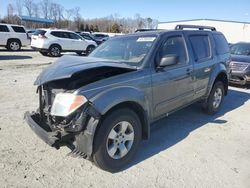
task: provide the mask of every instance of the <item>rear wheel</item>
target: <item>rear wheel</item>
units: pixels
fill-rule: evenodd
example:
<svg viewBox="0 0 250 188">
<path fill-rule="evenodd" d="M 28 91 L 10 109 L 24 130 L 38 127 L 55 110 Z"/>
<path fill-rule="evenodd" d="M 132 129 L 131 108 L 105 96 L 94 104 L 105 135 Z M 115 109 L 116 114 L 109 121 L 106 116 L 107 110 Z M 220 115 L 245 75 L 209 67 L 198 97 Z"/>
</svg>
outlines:
<svg viewBox="0 0 250 188">
<path fill-rule="evenodd" d="M 53 45 L 51 46 L 50 46 L 49 50 L 49 54 L 54 57 L 59 57 L 61 54 L 61 47 L 58 45 Z"/>
<path fill-rule="evenodd" d="M 131 110 L 125 108 L 123 109 L 119 109 L 111 113 L 104 119 L 99 128 L 95 136 L 94 145 L 94 151 L 93 158 L 96 165 L 101 168 L 108 171 L 112 172 L 116 172 L 120 170 L 129 163 L 132 158 L 136 152 L 141 139 L 141 124 L 139 119 L 136 113 Z"/>
<path fill-rule="evenodd" d="M 21 45 L 20 41 L 16 40 L 9 40 L 7 44 L 7 49 L 13 51 L 19 51 L 21 49 Z"/>
<path fill-rule="evenodd" d="M 214 85 L 212 89 L 206 102 L 204 102 L 203 107 L 204 110 L 209 114 L 214 114 L 220 109 L 222 102 L 223 101 L 225 92 L 224 85 L 221 81 L 217 81 Z"/>
</svg>

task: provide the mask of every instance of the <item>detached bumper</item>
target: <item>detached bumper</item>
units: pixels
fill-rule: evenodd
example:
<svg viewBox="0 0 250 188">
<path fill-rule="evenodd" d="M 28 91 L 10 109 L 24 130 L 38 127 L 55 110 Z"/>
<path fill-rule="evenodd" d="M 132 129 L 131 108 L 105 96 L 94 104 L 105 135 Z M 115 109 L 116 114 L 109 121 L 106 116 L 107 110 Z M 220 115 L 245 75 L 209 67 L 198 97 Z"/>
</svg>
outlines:
<svg viewBox="0 0 250 188">
<path fill-rule="evenodd" d="M 46 143 L 51 146 L 57 148 L 58 150 L 60 146 L 64 141 L 65 140 L 64 138 L 68 136 L 68 134 L 62 135 L 63 134 L 59 131 L 52 131 L 49 127 L 48 125 L 39 122 L 39 114 L 26 112 L 24 116 L 27 123 L 34 133 Z"/>
</svg>

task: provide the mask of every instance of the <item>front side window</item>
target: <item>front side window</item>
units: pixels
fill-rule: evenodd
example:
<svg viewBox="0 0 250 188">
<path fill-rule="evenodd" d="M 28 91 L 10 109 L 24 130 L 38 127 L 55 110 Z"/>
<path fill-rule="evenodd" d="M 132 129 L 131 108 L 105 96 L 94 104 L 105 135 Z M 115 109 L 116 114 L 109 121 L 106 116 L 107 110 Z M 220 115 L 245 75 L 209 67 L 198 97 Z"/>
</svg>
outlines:
<svg viewBox="0 0 250 188">
<path fill-rule="evenodd" d="M 22 27 L 15 26 L 11 26 L 14 31 L 18 33 L 26 33 L 24 28 Z"/>
<path fill-rule="evenodd" d="M 4 25 L 0 25 L 0 32 L 9 32 L 9 31 L 8 27 Z"/>
<path fill-rule="evenodd" d="M 208 35 L 194 35 L 189 37 L 192 46 L 193 52 L 194 50 L 195 59 L 196 61 L 200 61 L 211 57 L 211 52 L 210 41 Z"/>
<path fill-rule="evenodd" d="M 113 38 L 107 41 L 100 46 L 92 52 L 89 56 L 92 57 L 102 58 L 105 59 L 110 60 L 113 62 L 121 63 L 126 63 L 128 64 L 137 66 L 141 64 L 143 60 L 148 53 L 157 37 L 156 35 L 146 35 L 144 36 L 130 36 Z"/>
<path fill-rule="evenodd" d="M 71 39 L 78 40 L 82 38 L 76 34 L 72 33 L 69 33 L 70 40 Z"/>
<path fill-rule="evenodd" d="M 165 57 L 163 56 L 173 55 L 177 56 L 178 60 L 178 64 L 183 64 L 187 62 L 187 54 L 184 40 L 182 36 L 175 36 L 167 39 L 163 44 L 163 45 L 160 50 L 160 58 Z"/>
</svg>

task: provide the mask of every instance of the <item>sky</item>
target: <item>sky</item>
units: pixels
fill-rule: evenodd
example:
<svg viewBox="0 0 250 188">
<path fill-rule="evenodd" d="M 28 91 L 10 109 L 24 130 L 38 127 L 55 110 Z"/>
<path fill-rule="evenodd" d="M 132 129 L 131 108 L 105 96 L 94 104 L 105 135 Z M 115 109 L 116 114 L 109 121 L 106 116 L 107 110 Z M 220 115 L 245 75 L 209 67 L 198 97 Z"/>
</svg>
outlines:
<svg viewBox="0 0 250 188">
<path fill-rule="evenodd" d="M 96 18 L 108 16 L 112 14 L 116 14 L 120 17 L 133 17 L 137 13 L 144 17 L 150 17 L 157 20 L 161 22 L 191 19 L 217 19 L 250 22 L 250 0 L 205 0 L 163 0 L 95 0 L 52 0 L 55 2 L 63 5 L 67 9 L 76 7 L 80 7 L 80 12 L 83 18 Z M 6 8 L 8 3 L 15 4 L 15 0 L 0 0 L 0 16 L 3 17 L 6 13 Z M 39 2 L 39 0 L 34 0 L 34 2 Z"/>
</svg>

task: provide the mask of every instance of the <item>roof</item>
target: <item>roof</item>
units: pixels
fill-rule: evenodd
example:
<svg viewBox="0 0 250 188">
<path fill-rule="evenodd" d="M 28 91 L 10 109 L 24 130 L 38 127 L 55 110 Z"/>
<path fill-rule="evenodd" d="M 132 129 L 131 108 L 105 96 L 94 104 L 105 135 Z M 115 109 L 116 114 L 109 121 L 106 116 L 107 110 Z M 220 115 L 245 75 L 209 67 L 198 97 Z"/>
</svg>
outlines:
<svg viewBox="0 0 250 188">
<path fill-rule="evenodd" d="M 23 16 L 19 16 L 19 18 L 23 21 L 35 22 L 40 23 L 52 24 L 56 22 L 55 21 L 50 19 L 40 18 L 35 17 Z"/>
<path fill-rule="evenodd" d="M 195 21 L 212 21 L 223 22 L 238 23 L 246 24 L 250 24 L 250 22 L 244 22 L 238 21 L 226 20 L 212 19 L 191 19 L 189 20 L 182 20 L 172 21 L 164 22 L 160 22 L 157 24 L 170 23 L 182 22 Z"/>
</svg>

